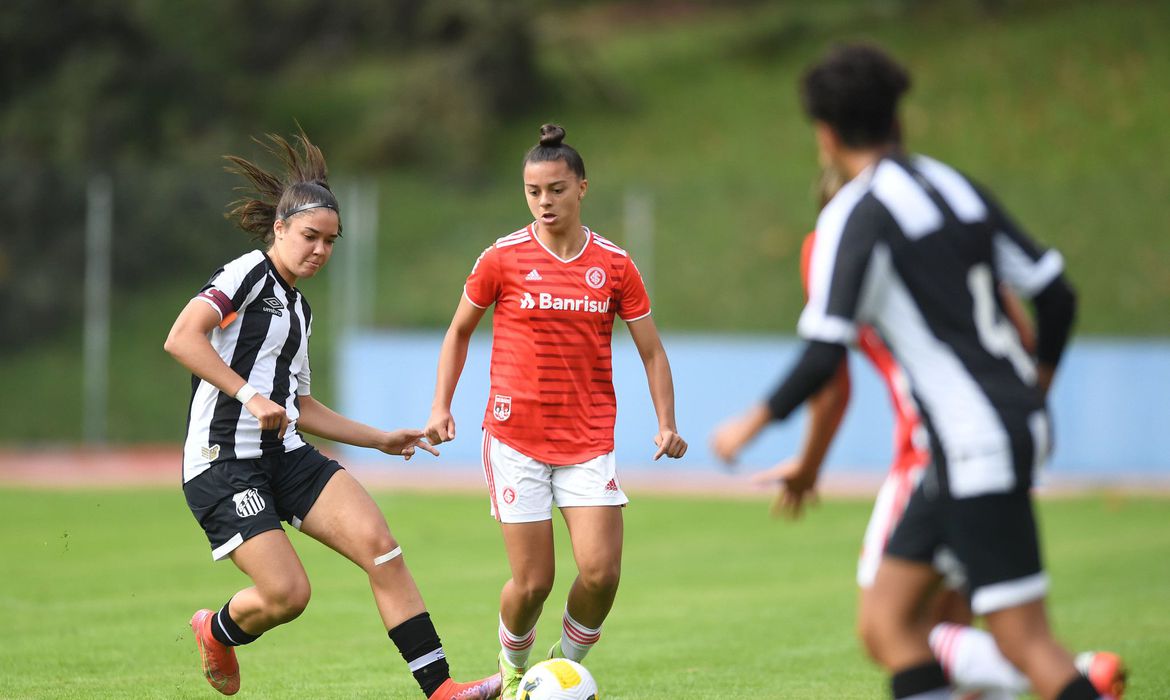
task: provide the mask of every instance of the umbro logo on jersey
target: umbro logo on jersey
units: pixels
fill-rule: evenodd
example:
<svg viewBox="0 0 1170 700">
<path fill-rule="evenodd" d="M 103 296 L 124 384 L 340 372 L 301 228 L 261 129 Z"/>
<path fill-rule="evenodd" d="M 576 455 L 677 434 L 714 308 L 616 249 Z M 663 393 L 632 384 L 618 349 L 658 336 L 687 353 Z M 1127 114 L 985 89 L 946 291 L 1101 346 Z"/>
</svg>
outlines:
<svg viewBox="0 0 1170 700">
<path fill-rule="evenodd" d="M 246 491 L 238 493 L 232 496 L 236 509 L 237 515 L 242 518 L 253 516 L 265 509 L 266 503 L 255 487 Z"/>
<path fill-rule="evenodd" d="M 214 461 L 218 458 L 220 451 L 220 446 L 218 444 L 202 447 L 200 449 L 202 457 L 210 462 Z"/>
<path fill-rule="evenodd" d="M 535 269 L 533 269 L 526 275 L 525 279 L 528 281 L 540 281 L 543 279 L 539 272 Z"/>
<path fill-rule="evenodd" d="M 278 299 L 274 297 L 269 297 L 262 300 L 263 306 L 259 307 L 265 311 L 273 314 L 277 316 L 282 316 L 282 312 L 281 310 L 285 308 L 284 304 Z"/>
<path fill-rule="evenodd" d="M 603 314 L 609 312 L 611 299 L 607 297 L 604 301 L 592 299 L 587 295 L 582 297 L 554 297 L 551 293 L 541 292 L 535 298 L 530 292 L 524 292 L 519 302 L 520 308 L 525 310 L 537 308 L 544 310 L 560 310 Z"/>
</svg>

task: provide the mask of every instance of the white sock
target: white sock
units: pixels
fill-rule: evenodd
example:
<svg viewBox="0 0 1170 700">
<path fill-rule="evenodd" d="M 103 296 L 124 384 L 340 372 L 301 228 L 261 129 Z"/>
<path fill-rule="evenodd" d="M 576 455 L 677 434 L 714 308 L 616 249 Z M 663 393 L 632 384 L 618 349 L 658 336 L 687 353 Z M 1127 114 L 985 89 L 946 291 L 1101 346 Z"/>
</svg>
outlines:
<svg viewBox="0 0 1170 700">
<path fill-rule="evenodd" d="M 589 628 L 574 620 L 570 615 L 566 606 L 563 617 L 561 642 L 560 646 L 565 658 L 579 662 L 583 660 L 591 648 L 599 639 L 601 632 L 601 628 Z"/>
<path fill-rule="evenodd" d="M 960 689 L 975 690 L 1005 690 L 1009 697 L 1030 692 L 1029 680 L 1003 656 L 989 633 L 981 629 L 949 623 L 940 623 L 930 631 L 929 642 L 932 651 L 953 683 Z"/>
<path fill-rule="evenodd" d="M 499 624 L 499 636 L 503 657 L 511 665 L 516 668 L 526 668 L 531 650 L 535 642 L 536 634 L 535 626 L 523 635 L 515 635 L 508 630 L 501 617 Z"/>
</svg>

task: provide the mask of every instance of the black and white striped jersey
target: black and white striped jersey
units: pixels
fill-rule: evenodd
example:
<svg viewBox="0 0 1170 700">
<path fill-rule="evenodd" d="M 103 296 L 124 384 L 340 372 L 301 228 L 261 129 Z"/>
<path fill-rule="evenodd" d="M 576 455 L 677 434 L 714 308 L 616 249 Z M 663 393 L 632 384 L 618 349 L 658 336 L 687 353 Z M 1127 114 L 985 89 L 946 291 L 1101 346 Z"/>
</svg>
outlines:
<svg viewBox="0 0 1170 700">
<path fill-rule="evenodd" d="M 297 397 L 310 394 L 310 370 L 308 358 L 308 339 L 311 332 L 311 310 L 303 295 L 284 281 L 263 252 L 253 251 L 233 260 L 215 273 L 195 298 L 210 304 L 220 314 L 221 322 L 210 334 L 210 343 L 227 364 L 263 395 L 284 407 L 290 420 L 283 441 L 273 431 L 261 431 L 258 421 L 239 401 L 196 376 L 192 376 L 192 391 L 184 453 L 184 484 L 217 462 L 229 459 L 245 459 L 291 451 L 306 444 L 296 430 L 299 413 Z"/>
<path fill-rule="evenodd" d="M 1009 491 L 1048 453 L 1049 432 L 1043 397 L 1036 387 L 1036 367 L 1002 308 L 999 284 L 1004 281 L 1017 295 L 1031 299 L 1062 274 L 1063 260 L 1058 252 L 1037 247 L 1002 211 L 998 205 L 954 169 L 929 157 L 886 157 L 848 183 L 824 209 L 819 217 L 809 276 L 809 299 L 798 324 L 798 333 L 810 340 L 841 344 L 853 343 L 861 323 L 875 327 L 905 371 L 932 439 L 935 460 L 950 493 L 957 498 Z"/>
</svg>

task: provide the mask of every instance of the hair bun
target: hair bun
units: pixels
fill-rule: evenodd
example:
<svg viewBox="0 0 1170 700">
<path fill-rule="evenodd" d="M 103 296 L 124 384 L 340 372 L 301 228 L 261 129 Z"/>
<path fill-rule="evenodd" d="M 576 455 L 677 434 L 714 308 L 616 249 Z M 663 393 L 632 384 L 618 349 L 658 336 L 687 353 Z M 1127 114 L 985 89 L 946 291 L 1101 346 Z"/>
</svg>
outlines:
<svg viewBox="0 0 1170 700">
<path fill-rule="evenodd" d="M 539 142 L 541 147 L 555 147 L 561 145 L 565 135 L 565 130 L 558 125 L 552 124 L 546 124 L 541 127 L 540 132 L 541 136 Z"/>
</svg>

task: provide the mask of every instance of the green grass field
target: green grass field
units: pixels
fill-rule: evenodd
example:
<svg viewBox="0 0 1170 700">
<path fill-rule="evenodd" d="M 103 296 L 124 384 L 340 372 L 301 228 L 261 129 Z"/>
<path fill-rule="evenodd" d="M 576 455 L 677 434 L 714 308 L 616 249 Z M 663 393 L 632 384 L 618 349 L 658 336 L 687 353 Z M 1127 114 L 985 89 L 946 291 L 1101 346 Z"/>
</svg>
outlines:
<svg viewBox="0 0 1170 700">
<path fill-rule="evenodd" d="M 885 698 L 885 679 L 864 657 L 854 637 L 854 561 L 869 502 L 829 500 L 798 525 L 768 519 L 764 502 L 635 495 L 627 516 L 627 538 L 622 587 L 602 641 L 587 660 L 608 700 L 647 698 Z M 0 541 L 5 561 L 0 582 L 0 698 L 218 698 L 202 679 L 186 620 L 196 608 L 220 606 L 245 580 L 229 563 L 211 564 L 205 539 L 175 490 L 54 491 L 0 489 Z M 1132 666 L 1130 700 L 1170 697 L 1170 529 L 1166 529 L 1170 501 L 1146 498 L 1088 496 L 1042 502 L 1041 510 L 1057 631 L 1075 649 L 1106 647 L 1121 652 Z M 300 620 L 271 632 L 242 652 L 243 698 L 421 698 L 379 622 L 363 574 L 338 556 L 294 532 L 293 537 L 314 585 L 314 599 Z M 377 494 L 432 611 L 457 677 L 485 675 L 494 669 L 497 595 L 507 571 L 497 530 L 478 495 Z M 557 585 L 538 630 L 537 649 L 547 648 L 559 631 L 559 614 L 573 570 L 558 520 L 560 561 Z"/>
</svg>

